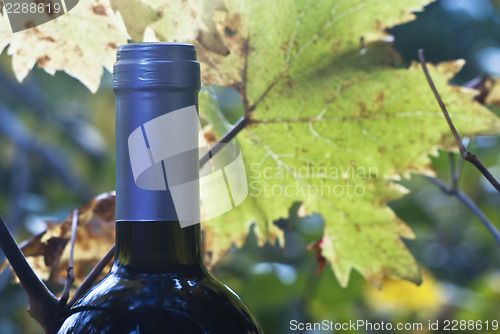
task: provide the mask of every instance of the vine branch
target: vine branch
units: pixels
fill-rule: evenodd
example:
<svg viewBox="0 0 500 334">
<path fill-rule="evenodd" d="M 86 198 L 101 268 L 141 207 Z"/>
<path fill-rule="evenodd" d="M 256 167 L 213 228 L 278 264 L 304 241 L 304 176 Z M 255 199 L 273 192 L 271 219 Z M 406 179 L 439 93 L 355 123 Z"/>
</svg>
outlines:
<svg viewBox="0 0 500 334">
<path fill-rule="evenodd" d="M 426 176 L 427 179 L 436 186 L 443 192 L 446 194 L 454 196 L 474 213 L 480 220 L 487 229 L 493 236 L 498 245 L 500 246 L 500 233 L 497 228 L 493 225 L 482 211 L 474 202 L 473 200 L 468 197 L 465 193 L 458 189 L 452 187 L 454 186 L 449 187 L 442 181 L 434 177 Z"/>
<path fill-rule="evenodd" d="M 38 321 L 47 334 L 56 333 L 60 325 L 59 320 L 62 312 L 68 311 L 79 298 L 87 291 L 91 288 L 98 276 L 114 256 L 115 246 L 113 246 L 91 271 L 77 290 L 72 298 L 68 303 L 70 287 L 74 280 L 73 265 L 73 256 L 78 218 L 78 211 L 74 210 L 72 218 L 71 235 L 71 243 L 69 263 L 67 271 L 68 275 L 63 291 L 59 299 L 52 293 L 41 279 L 36 274 L 26 259 L 11 233 L 2 217 L 0 215 L 0 246 L 17 276 L 28 297 L 29 303 L 28 311 L 33 318 Z"/>
<path fill-rule="evenodd" d="M 445 118 L 459 148 L 462 158 L 471 163 L 476 167 L 497 191 L 500 192 L 500 183 L 496 179 L 475 155 L 471 153 L 465 148 L 459 135 L 450 117 L 446 107 L 434 84 L 427 67 L 423 49 L 420 49 L 418 52 L 420 62 L 424 73 L 428 83 L 443 113 Z"/>
<path fill-rule="evenodd" d="M 454 196 L 468 208 L 472 213 L 476 215 L 487 229 L 493 236 L 497 244 L 500 246 L 500 233 L 496 227 L 489 220 L 479 207 L 464 193 L 458 187 L 458 183 L 461 169 L 464 160 L 473 164 L 494 187 L 500 193 L 500 184 L 484 165 L 480 161 L 475 155 L 471 154 L 463 143 L 450 117 L 446 107 L 441 97 L 434 84 L 427 67 L 424 52 L 421 48 L 418 52 L 420 62 L 428 83 L 442 111 L 459 148 L 461 156 L 464 159 L 459 161 L 457 169 L 453 154 L 449 151 L 449 163 L 451 180 L 451 184 L 449 187 L 442 181 L 434 177 L 427 176 L 425 177 L 443 192 L 451 196 Z"/>
<path fill-rule="evenodd" d="M 28 310 L 32 317 L 36 319 L 44 328 L 47 333 L 54 332 L 54 315 L 58 311 L 59 301 L 50 291 L 47 287 L 36 274 L 27 261 L 11 233 L 2 217 L 0 215 L 0 246 L 8 259 L 10 264 L 17 275 L 23 288 L 28 296 L 29 304 Z"/>
</svg>

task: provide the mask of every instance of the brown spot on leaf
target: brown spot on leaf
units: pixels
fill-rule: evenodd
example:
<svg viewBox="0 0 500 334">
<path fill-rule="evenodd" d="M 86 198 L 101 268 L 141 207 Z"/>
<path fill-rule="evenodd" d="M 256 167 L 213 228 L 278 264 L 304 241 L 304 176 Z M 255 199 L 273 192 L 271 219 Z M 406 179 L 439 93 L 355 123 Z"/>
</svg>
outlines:
<svg viewBox="0 0 500 334">
<path fill-rule="evenodd" d="M 52 43 L 56 42 L 54 38 L 50 36 L 44 36 L 39 39 L 44 40 Z"/>
<path fill-rule="evenodd" d="M 117 49 L 117 47 L 116 43 L 110 42 L 105 45 L 110 49 L 115 50 Z"/>
<path fill-rule="evenodd" d="M 24 25 L 25 28 L 28 29 L 35 27 L 35 23 L 31 20 L 29 21 L 27 21 Z"/>
<path fill-rule="evenodd" d="M 288 44 L 287 42 L 283 42 L 280 47 L 280 50 L 284 53 L 286 53 L 288 49 Z"/>
<path fill-rule="evenodd" d="M 49 60 L 50 62 L 50 56 L 49 58 L 46 54 L 45 56 L 38 58 L 37 61 L 38 67 L 41 68 L 45 67 L 48 62 Z"/>
<path fill-rule="evenodd" d="M 342 39 L 339 39 L 332 44 L 332 49 L 334 52 L 338 51 L 341 47 L 343 42 Z"/>
<path fill-rule="evenodd" d="M 78 57 L 83 57 L 83 51 L 77 44 L 74 49 L 75 52 Z"/>
<path fill-rule="evenodd" d="M 217 139 L 215 133 L 211 129 L 209 130 L 205 130 L 203 133 L 205 139 L 207 143 L 213 143 L 217 142 Z"/>
<path fill-rule="evenodd" d="M 360 114 L 363 115 L 367 114 L 368 111 L 366 106 L 363 102 L 359 102 L 358 105 L 360 109 Z"/>
<path fill-rule="evenodd" d="M 98 4 L 92 7 L 92 9 L 93 13 L 97 15 L 105 16 L 106 15 L 106 11 L 105 7 L 101 4 Z"/>
<path fill-rule="evenodd" d="M 383 92 L 379 92 L 379 93 L 376 98 L 375 101 L 377 103 L 382 103 L 384 101 L 385 97 Z"/>
<path fill-rule="evenodd" d="M 315 255 L 317 262 L 318 260 L 318 265 L 317 269 L 316 274 L 320 274 L 324 268 L 326 264 L 326 259 L 322 254 L 322 249 L 321 247 L 323 242 L 323 238 L 320 238 L 320 239 L 308 245 L 306 248 L 308 251 L 315 250 Z"/>
</svg>

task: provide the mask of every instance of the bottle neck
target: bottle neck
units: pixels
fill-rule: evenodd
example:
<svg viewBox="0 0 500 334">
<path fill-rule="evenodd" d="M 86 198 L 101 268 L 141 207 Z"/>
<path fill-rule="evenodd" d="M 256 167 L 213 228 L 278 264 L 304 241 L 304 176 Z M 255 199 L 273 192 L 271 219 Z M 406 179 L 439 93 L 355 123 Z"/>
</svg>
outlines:
<svg viewBox="0 0 500 334">
<path fill-rule="evenodd" d="M 114 78 L 113 85 L 116 97 L 116 265 L 133 267 L 139 272 L 154 270 L 168 272 L 173 266 L 203 264 L 202 257 L 199 206 L 199 138 L 200 124 L 197 110 L 200 85 L 200 70 L 194 47 L 190 45 L 163 43 L 123 45 L 119 50 L 113 72 Z"/>
<path fill-rule="evenodd" d="M 116 265 L 133 267 L 140 272 L 158 270 L 163 272 L 171 270 L 173 266 L 198 264 L 203 265 L 201 247 L 201 231 L 199 221 L 199 170 L 197 98 L 191 91 L 183 94 L 178 92 L 134 91 L 127 94 L 117 94 L 117 117 L 116 134 L 117 158 L 116 181 Z M 166 105 L 177 101 L 178 105 Z"/>
<path fill-rule="evenodd" d="M 200 224 L 197 224 L 181 228 L 178 222 L 167 222 L 163 221 L 149 222 L 135 222 L 124 221 L 116 223 L 116 243 L 115 264 L 121 266 L 127 266 L 132 267 L 139 271 L 144 270 L 149 270 L 162 271 L 171 269 L 173 266 L 186 265 L 203 265 L 201 239 L 201 229 Z"/>
</svg>

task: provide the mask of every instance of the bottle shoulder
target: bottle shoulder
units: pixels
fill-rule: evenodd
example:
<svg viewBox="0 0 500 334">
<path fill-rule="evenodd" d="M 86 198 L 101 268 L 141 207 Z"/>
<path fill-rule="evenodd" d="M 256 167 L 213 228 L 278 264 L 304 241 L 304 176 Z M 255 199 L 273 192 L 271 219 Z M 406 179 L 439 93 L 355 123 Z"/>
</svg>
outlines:
<svg viewBox="0 0 500 334">
<path fill-rule="evenodd" d="M 130 268 L 115 265 L 107 276 L 76 303 L 58 333 L 160 333 L 164 334 L 173 333 L 261 333 L 259 326 L 244 303 L 233 291 L 200 266 L 176 266 L 167 272 L 155 273 L 138 272 Z"/>
</svg>

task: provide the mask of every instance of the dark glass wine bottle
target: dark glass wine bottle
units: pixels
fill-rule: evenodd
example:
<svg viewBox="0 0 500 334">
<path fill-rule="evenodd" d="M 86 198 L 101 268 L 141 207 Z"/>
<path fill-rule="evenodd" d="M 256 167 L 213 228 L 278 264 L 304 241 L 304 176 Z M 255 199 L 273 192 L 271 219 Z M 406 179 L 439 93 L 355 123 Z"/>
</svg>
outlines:
<svg viewBox="0 0 500 334">
<path fill-rule="evenodd" d="M 217 334 L 262 333 L 257 322 L 243 302 L 232 290 L 212 276 L 203 262 L 199 218 L 199 186 L 197 97 L 200 86 L 200 72 L 195 49 L 192 45 L 169 43 L 138 43 L 119 47 L 114 71 L 114 88 L 116 96 L 116 250 L 114 263 L 109 274 L 76 303 L 60 328 L 59 333 L 162 334 L 213 333 Z"/>
</svg>

